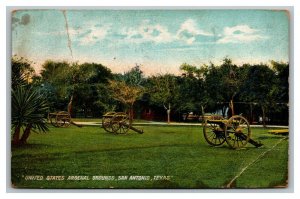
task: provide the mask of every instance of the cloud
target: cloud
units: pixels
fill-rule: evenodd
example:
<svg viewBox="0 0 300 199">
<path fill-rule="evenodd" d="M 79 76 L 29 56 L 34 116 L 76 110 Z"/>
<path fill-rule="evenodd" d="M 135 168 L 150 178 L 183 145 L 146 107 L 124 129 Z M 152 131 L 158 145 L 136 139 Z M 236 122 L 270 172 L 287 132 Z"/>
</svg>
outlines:
<svg viewBox="0 0 300 199">
<path fill-rule="evenodd" d="M 174 38 L 167 28 L 159 24 L 150 24 L 149 20 L 145 20 L 139 27 L 135 28 L 127 28 L 123 29 L 122 34 L 125 35 L 127 40 L 138 43 L 147 42 L 151 41 L 157 43 L 166 43 L 170 42 L 174 40 Z"/>
<path fill-rule="evenodd" d="M 258 33 L 261 31 L 252 28 L 247 25 L 237 25 L 239 26 L 229 27 L 225 27 L 223 33 L 222 37 L 216 42 L 219 43 L 245 43 L 260 40 L 268 38 Z"/>
<path fill-rule="evenodd" d="M 104 26 L 98 25 L 94 25 L 96 26 L 93 26 L 89 29 L 88 30 L 83 32 L 80 30 L 74 30 L 73 28 L 72 32 L 74 35 L 78 34 L 78 38 L 80 46 L 81 45 L 92 45 L 101 40 L 105 39 L 107 35 L 111 29 L 111 25 L 102 25 Z"/>
<path fill-rule="evenodd" d="M 191 44 L 195 42 L 198 35 L 199 36 L 205 36 L 209 37 L 213 36 L 213 34 L 198 28 L 196 21 L 192 19 L 187 19 L 186 21 L 182 23 L 179 30 L 177 31 L 176 35 L 176 39 L 185 41 L 187 44 Z"/>
<path fill-rule="evenodd" d="M 85 46 L 86 45 L 92 45 L 106 38 L 106 37 L 109 33 L 111 29 L 111 24 L 100 25 L 98 24 L 88 25 L 73 27 L 69 27 L 68 31 L 71 39 L 72 41 L 77 42 L 81 45 Z M 46 35 L 59 36 L 66 35 L 66 30 L 62 29 L 64 30 L 59 31 L 47 32 L 35 32 L 36 34 L 41 35 Z"/>
</svg>

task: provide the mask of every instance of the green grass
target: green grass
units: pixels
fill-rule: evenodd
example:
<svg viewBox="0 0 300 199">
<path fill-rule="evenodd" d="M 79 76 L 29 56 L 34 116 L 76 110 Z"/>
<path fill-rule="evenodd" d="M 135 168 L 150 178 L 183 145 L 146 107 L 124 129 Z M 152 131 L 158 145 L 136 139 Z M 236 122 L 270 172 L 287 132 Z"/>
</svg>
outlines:
<svg viewBox="0 0 300 199">
<path fill-rule="evenodd" d="M 132 131 L 125 135 L 117 135 L 109 134 L 99 127 L 87 127 L 79 128 L 72 126 L 68 128 L 51 128 L 47 134 L 32 134 L 26 146 L 12 149 L 12 182 L 14 186 L 21 188 L 221 188 L 225 186 L 244 168 L 264 153 L 266 153 L 246 169 L 234 182 L 231 187 L 240 188 L 264 188 L 285 185 L 287 180 L 288 154 L 288 140 L 281 136 L 267 134 L 267 129 L 259 128 L 252 128 L 253 138 L 262 142 L 264 147 L 256 148 L 249 144 L 244 149 L 236 150 L 229 149 L 226 143 L 220 147 L 210 147 L 203 138 L 202 128 L 198 126 L 170 127 L 147 126 L 139 127 L 144 129 L 145 134 L 138 134 Z M 142 176 L 150 176 L 150 180 L 141 181 L 127 180 L 94 181 L 90 180 L 74 181 L 70 180 L 54 181 L 40 180 L 25 180 L 26 175 L 58 176 L 90 176 Z M 154 176 L 171 176 L 169 180 L 153 180 Z"/>
<path fill-rule="evenodd" d="M 91 122 L 100 123 L 102 122 L 102 118 L 73 118 L 71 119 L 75 122 Z M 135 119 L 134 119 L 134 123 L 149 123 L 151 122 L 147 120 Z"/>
<path fill-rule="evenodd" d="M 75 122 L 94 122 L 101 123 L 102 122 L 102 118 L 73 118 L 71 119 Z"/>
</svg>

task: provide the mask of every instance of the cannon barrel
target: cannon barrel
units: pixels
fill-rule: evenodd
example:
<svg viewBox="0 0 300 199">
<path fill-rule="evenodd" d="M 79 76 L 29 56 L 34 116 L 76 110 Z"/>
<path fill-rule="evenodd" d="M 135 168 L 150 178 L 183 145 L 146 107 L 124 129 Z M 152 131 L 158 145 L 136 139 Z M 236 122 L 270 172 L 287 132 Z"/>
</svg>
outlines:
<svg viewBox="0 0 300 199">
<path fill-rule="evenodd" d="M 143 130 L 138 129 L 132 126 L 131 122 L 129 120 L 129 116 L 124 112 L 109 112 L 104 115 L 103 114 L 102 122 L 102 126 L 107 132 L 119 134 L 126 134 L 128 131 L 130 129 L 140 134 L 143 134 Z"/>
<path fill-rule="evenodd" d="M 120 125 L 123 125 L 128 128 L 140 134 L 143 134 L 144 133 L 143 130 L 138 129 L 134 127 L 131 125 L 125 124 L 127 123 L 123 123 Z"/>
<path fill-rule="evenodd" d="M 251 138 L 250 138 L 248 142 L 256 147 L 260 147 L 264 145 L 263 144 L 254 140 Z M 247 138 L 245 134 L 241 133 L 240 134 L 236 134 L 240 137 L 240 139 L 246 140 Z"/>
</svg>

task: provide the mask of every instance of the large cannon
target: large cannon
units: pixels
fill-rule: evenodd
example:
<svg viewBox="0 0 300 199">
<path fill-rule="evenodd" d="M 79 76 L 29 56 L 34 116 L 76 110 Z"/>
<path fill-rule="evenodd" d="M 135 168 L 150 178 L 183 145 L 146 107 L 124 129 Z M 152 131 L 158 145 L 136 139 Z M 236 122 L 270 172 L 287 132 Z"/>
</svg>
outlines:
<svg viewBox="0 0 300 199">
<path fill-rule="evenodd" d="M 245 146 L 248 142 L 256 147 L 264 145 L 251 139 L 251 131 L 249 123 L 246 118 L 239 115 L 235 115 L 228 119 L 220 118 L 215 119 L 214 117 L 205 118 L 203 129 L 205 139 L 210 145 L 215 146 L 219 146 L 226 142 L 231 148 L 236 149 L 240 148 Z"/>
<path fill-rule="evenodd" d="M 143 132 L 144 131 L 133 127 L 130 122 L 129 117 L 126 113 L 122 112 L 109 112 L 104 115 L 103 116 L 102 123 L 102 127 L 108 132 L 118 134 L 126 134 L 129 130 L 130 129 L 138 133 L 142 134 Z"/>
</svg>

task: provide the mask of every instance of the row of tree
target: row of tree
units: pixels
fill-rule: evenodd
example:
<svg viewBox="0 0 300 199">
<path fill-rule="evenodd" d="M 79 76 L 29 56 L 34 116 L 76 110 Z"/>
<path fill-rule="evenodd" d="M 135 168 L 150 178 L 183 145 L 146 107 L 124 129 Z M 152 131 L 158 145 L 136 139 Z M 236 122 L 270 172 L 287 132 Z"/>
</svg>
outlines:
<svg viewBox="0 0 300 199">
<path fill-rule="evenodd" d="M 220 66 L 212 63 L 207 65 L 195 66 L 185 63 L 180 66 L 183 75 L 178 76 L 173 74 L 159 74 L 146 77 L 138 65 L 123 74 L 113 74 L 109 68 L 97 63 L 80 63 L 57 62 L 49 60 L 44 63 L 40 74 L 35 75 L 30 62 L 24 58 L 12 57 L 12 87 L 13 93 L 21 87 L 28 86 L 44 98 L 48 105 L 48 112 L 59 110 L 66 110 L 67 104 L 71 104 L 70 109 L 72 116 L 81 117 L 101 117 L 105 112 L 114 110 L 129 111 L 132 120 L 135 107 L 148 106 L 165 112 L 169 122 L 172 115 L 188 112 L 195 112 L 201 115 L 207 112 L 214 112 L 221 109 L 224 116 L 226 108 L 230 107 L 230 114 L 245 114 L 252 118 L 253 111 L 260 113 L 264 122 L 268 114 L 276 112 L 288 111 L 289 91 L 288 77 L 289 73 L 289 64 L 271 61 L 271 66 L 264 64 L 245 64 L 238 66 L 232 63 L 231 59 L 225 58 Z M 244 106 L 236 106 L 240 103 Z"/>
</svg>

